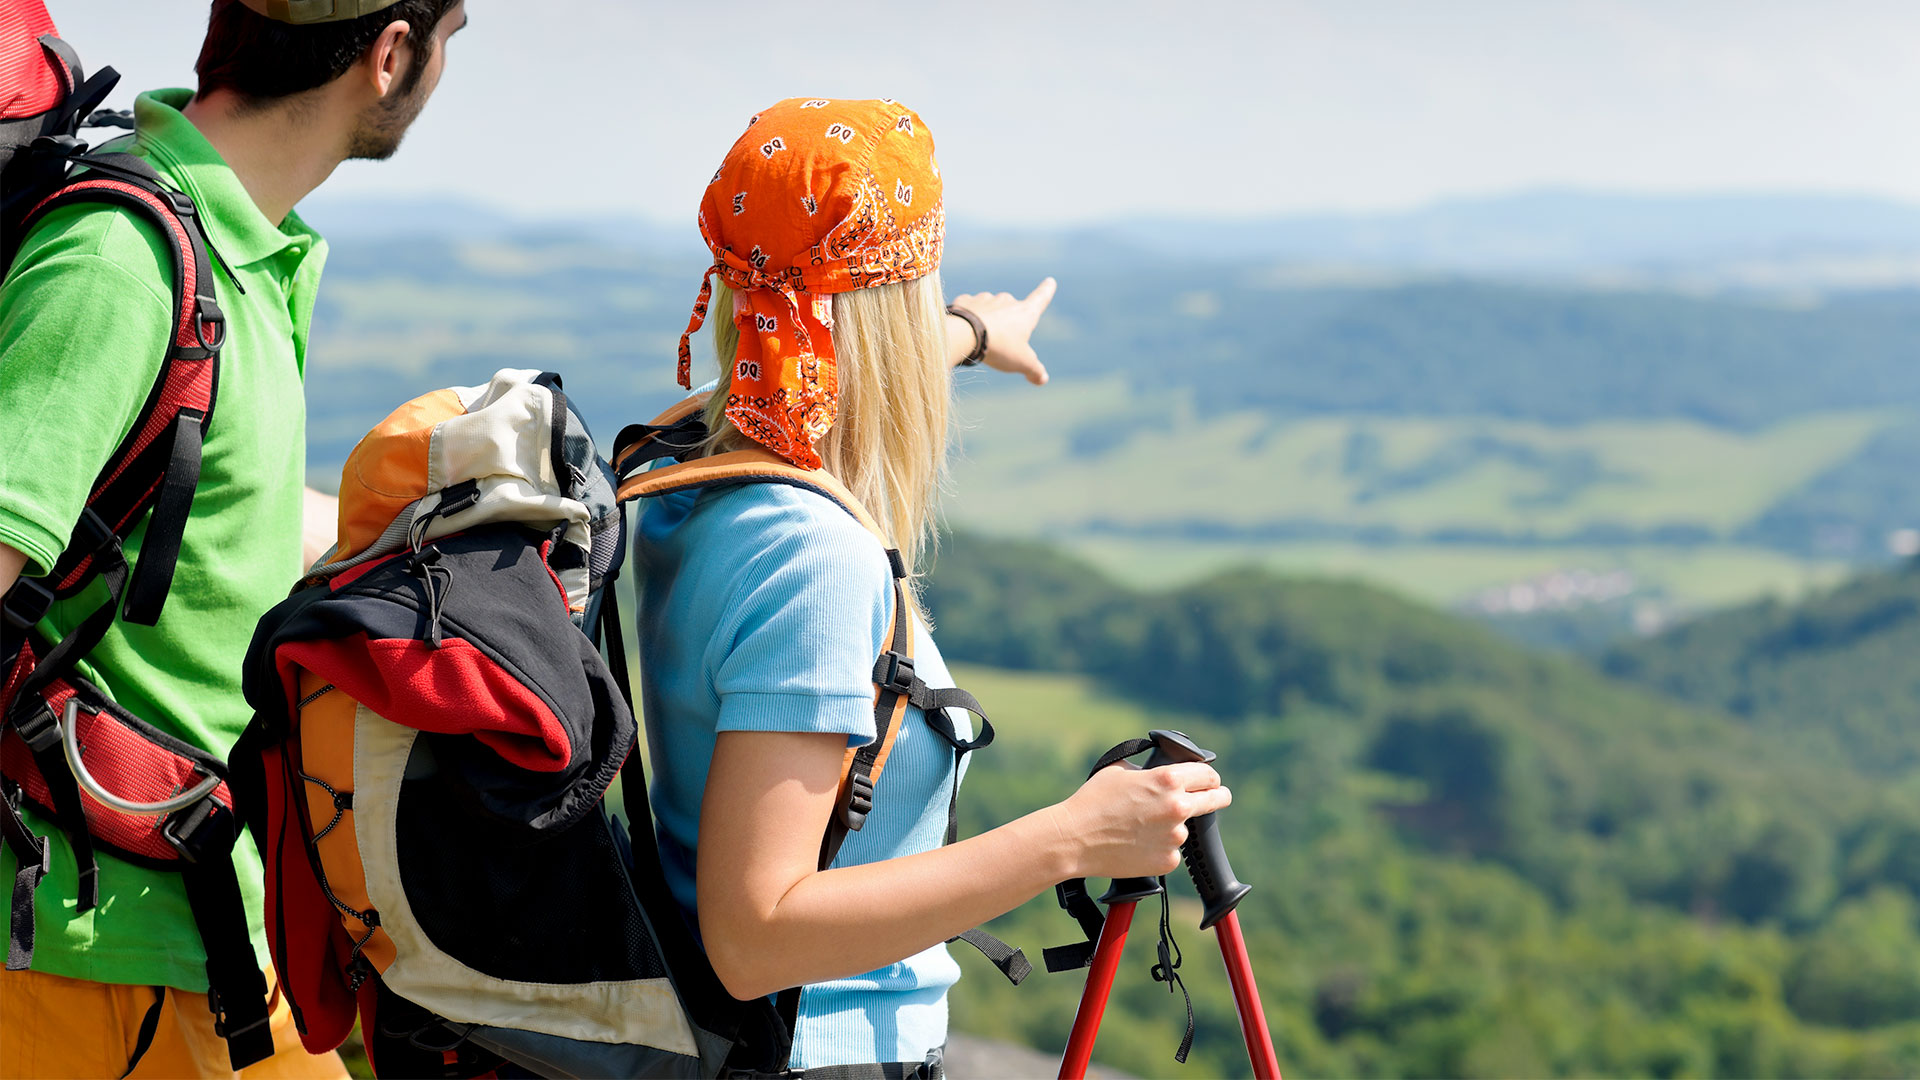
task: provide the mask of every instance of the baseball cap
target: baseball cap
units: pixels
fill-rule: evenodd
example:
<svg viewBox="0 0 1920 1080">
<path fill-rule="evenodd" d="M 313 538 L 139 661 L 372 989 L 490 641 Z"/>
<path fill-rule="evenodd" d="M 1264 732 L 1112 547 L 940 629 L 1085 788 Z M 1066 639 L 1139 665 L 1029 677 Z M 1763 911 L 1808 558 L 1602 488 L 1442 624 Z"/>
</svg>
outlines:
<svg viewBox="0 0 1920 1080">
<path fill-rule="evenodd" d="M 350 20 L 384 10 L 399 0 L 240 0 L 246 7 L 267 18 L 289 24 L 303 25 Z"/>
</svg>

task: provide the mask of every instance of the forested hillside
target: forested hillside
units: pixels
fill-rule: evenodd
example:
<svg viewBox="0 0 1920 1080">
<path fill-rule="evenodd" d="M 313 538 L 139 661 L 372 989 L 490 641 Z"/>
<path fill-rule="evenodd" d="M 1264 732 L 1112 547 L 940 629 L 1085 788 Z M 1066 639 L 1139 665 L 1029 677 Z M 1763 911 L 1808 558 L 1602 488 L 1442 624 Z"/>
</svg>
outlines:
<svg viewBox="0 0 1920 1080">
<path fill-rule="evenodd" d="M 1184 727 L 1218 750 L 1237 799 L 1225 829 L 1238 871 L 1256 890 L 1243 909 L 1285 1061 L 1302 1075 L 1909 1075 L 1920 1069 L 1920 809 L 1909 788 L 1870 785 L 1844 764 L 1824 764 L 1714 709 L 1695 709 L 1609 680 L 1573 662 L 1527 654 L 1462 620 L 1361 587 L 1234 572 L 1170 592 L 1135 593 L 1044 547 L 957 537 L 943 551 L 927 596 L 949 658 L 994 666 L 966 671 L 1001 725 L 1002 741 L 975 761 L 963 805 L 974 829 L 1065 795 L 1101 748 L 1150 724 Z M 1056 1049 L 1065 1036 L 1077 980 L 1036 975 L 1042 985 L 1010 991 L 975 964 L 955 1003 L 958 1024 Z M 1108 1022 L 1110 1062 L 1169 1076 L 1183 1014 L 1147 976 L 1148 941 Z M 1244 1071 L 1223 978 L 1188 909 L 1176 918 L 1201 1019 L 1197 1073 Z M 1003 927 L 1030 949 L 1072 938 L 1072 924 L 1043 897 Z"/>
<path fill-rule="evenodd" d="M 1920 765 L 1920 563 L 1910 561 L 1893 570 L 1868 574 L 1795 605 L 1766 601 L 1707 616 L 1655 638 L 1616 647 L 1603 659 L 1604 670 L 1679 698 L 1721 709 L 1757 729 L 1826 759 L 1843 761 L 1880 779 L 1908 776 Z M 1920 835 L 1907 841 L 1920 855 Z"/>
</svg>

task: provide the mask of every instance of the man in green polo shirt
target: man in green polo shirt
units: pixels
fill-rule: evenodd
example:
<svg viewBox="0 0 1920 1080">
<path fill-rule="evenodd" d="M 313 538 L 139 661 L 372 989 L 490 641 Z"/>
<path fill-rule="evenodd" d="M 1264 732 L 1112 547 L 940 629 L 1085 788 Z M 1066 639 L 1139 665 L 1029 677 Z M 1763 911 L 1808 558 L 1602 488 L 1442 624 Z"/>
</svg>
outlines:
<svg viewBox="0 0 1920 1080">
<path fill-rule="evenodd" d="M 292 209 L 345 159 L 388 157 L 440 78 L 449 37 L 465 23 L 462 0 L 214 0 L 198 69 L 200 89 L 150 92 L 136 101 L 136 134 L 126 146 L 194 200 L 219 260 L 218 299 L 228 318 L 213 420 L 168 602 L 155 627 L 115 623 L 80 672 L 131 712 L 184 741 L 224 758 L 250 718 L 239 687 L 241 663 L 256 622 L 302 572 L 304 505 L 310 558 L 326 545 L 333 523 L 329 501 L 305 490 L 303 377 L 310 320 L 327 246 Z M 153 225 L 117 208 L 88 203 L 54 211 L 25 237 L 0 292 L 0 592 L 53 566 L 79 518 L 92 482 L 141 409 L 172 333 L 171 257 Z M 28 815 L 29 826 L 53 843 L 52 872 L 35 892 L 36 945 L 30 971 L 0 971 L 0 1077 L 228 1075 L 227 1054 L 208 1007 L 205 953 L 180 878 L 99 854 L 99 906 L 80 914 L 73 852 L 58 827 Z M 338 1056 L 308 1057 L 277 994 L 274 1057 L 244 1071 L 246 1076 L 340 1076 Z M 266 969 L 259 856 L 245 839 L 233 851 L 256 951 Z M 100 602 L 100 592 L 55 605 L 41 629 L 61 637 Z M 13 881 L 15 860 L 0 852 L 0 884 Z M 128 539 L 129 563 L 136 561 L 145 526 Z"/>
</svg>

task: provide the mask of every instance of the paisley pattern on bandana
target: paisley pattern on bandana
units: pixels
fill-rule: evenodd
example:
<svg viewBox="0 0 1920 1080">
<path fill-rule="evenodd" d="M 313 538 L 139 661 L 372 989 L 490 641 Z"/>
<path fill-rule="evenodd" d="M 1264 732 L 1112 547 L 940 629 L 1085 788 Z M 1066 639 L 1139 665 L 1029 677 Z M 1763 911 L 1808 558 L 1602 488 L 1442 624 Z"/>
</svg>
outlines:
<svg viewBox="0 0 1920 1080">
<path fill-rule="evenodd" d="M 837 411 L 837 374 L 831 334 L 831 294 L 922 277 L 939 266 L 944 235 L 944 201 L 931 133 L 915 112 L 891 101 L 793 98 L 757 113 L 716 172 L 702 201 L 698 225 L 716 262 L 707 270 L 679 349 L 679 382 L 691 387 L 690 335 L 705 324 L 715 275 L 736 292 L 734 318 L 741 331 L 725 413 L 743 433 L 803 469 L 821 467 L 814 444 L 833 426 Z"/>
</svg>

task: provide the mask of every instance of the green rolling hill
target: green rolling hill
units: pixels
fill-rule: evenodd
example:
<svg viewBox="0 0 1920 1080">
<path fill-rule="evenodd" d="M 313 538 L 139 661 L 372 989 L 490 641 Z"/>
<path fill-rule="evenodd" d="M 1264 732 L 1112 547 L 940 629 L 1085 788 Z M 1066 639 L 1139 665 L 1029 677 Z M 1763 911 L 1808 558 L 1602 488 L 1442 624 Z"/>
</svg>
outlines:
<svg viewBox="0 0 1920 1080">
<path fill-rule="evenodd" d="M 1891 570 L 1867 574 L 1793 605 L 1764 601 L 1709 615 L 1652 639 L 1616 646 L 1601 661 L 1605 671 L 1671 696 L 1724 711 L 1749 726 L 1821 758 L 1838 761 L 1878 778 L 1903 778 L 1920 765 L 1920 603 L 1920 565 L 1911 561 Z"/>
<path fill-rule="evenodd" d="M 1181 726 L 1218 751 L 1237 798 L 1225 829 L 1237 870 L 1256 890 L 1243 909 L 1284 1063 L 1303 1075 L 1907 1075 L 1920 1068 L 1920 879 L 1912 876 L 1920 809 L 1912 784 L 1885 786 L 1716 710 L 1677 703 L 1565 660 L 1527 653 L 1460 619 L 1362 586 L 1230 573 L 1168 592 L 1137 593 L 1048 548 L 959 536 L 942 553 L 928 596 L 943 646 L 961 676 L 995 715 L 1002 739 L 973 762 L 963 803 L 969 828 L 984 828 L 1067 794 L 1100 748 L 1151 726 Z M 1058 1050 L 1079 985 L 1073 976 L 1034 976 L 1039 985 L 1012 990 L 972 962 L 953 1005 L 958 1026 Z M 1109 1063 L 1149 1075 L 1181 1075 L 1171 1058 L 1184 1014 L 1146 974 L 1152 935 L 1142 931 L 1102 1039 Z M 1175 903 L 1201 1030 L 1194 1069 L 1206 1075 L 1243 1075 L 1231 1005 L 1209 943 L 1191 931 L 1191 904 Z M 1043 896 L 998 928 L 1029 948 L 1071 940 L 1072 924 Z"/>
</svg>

